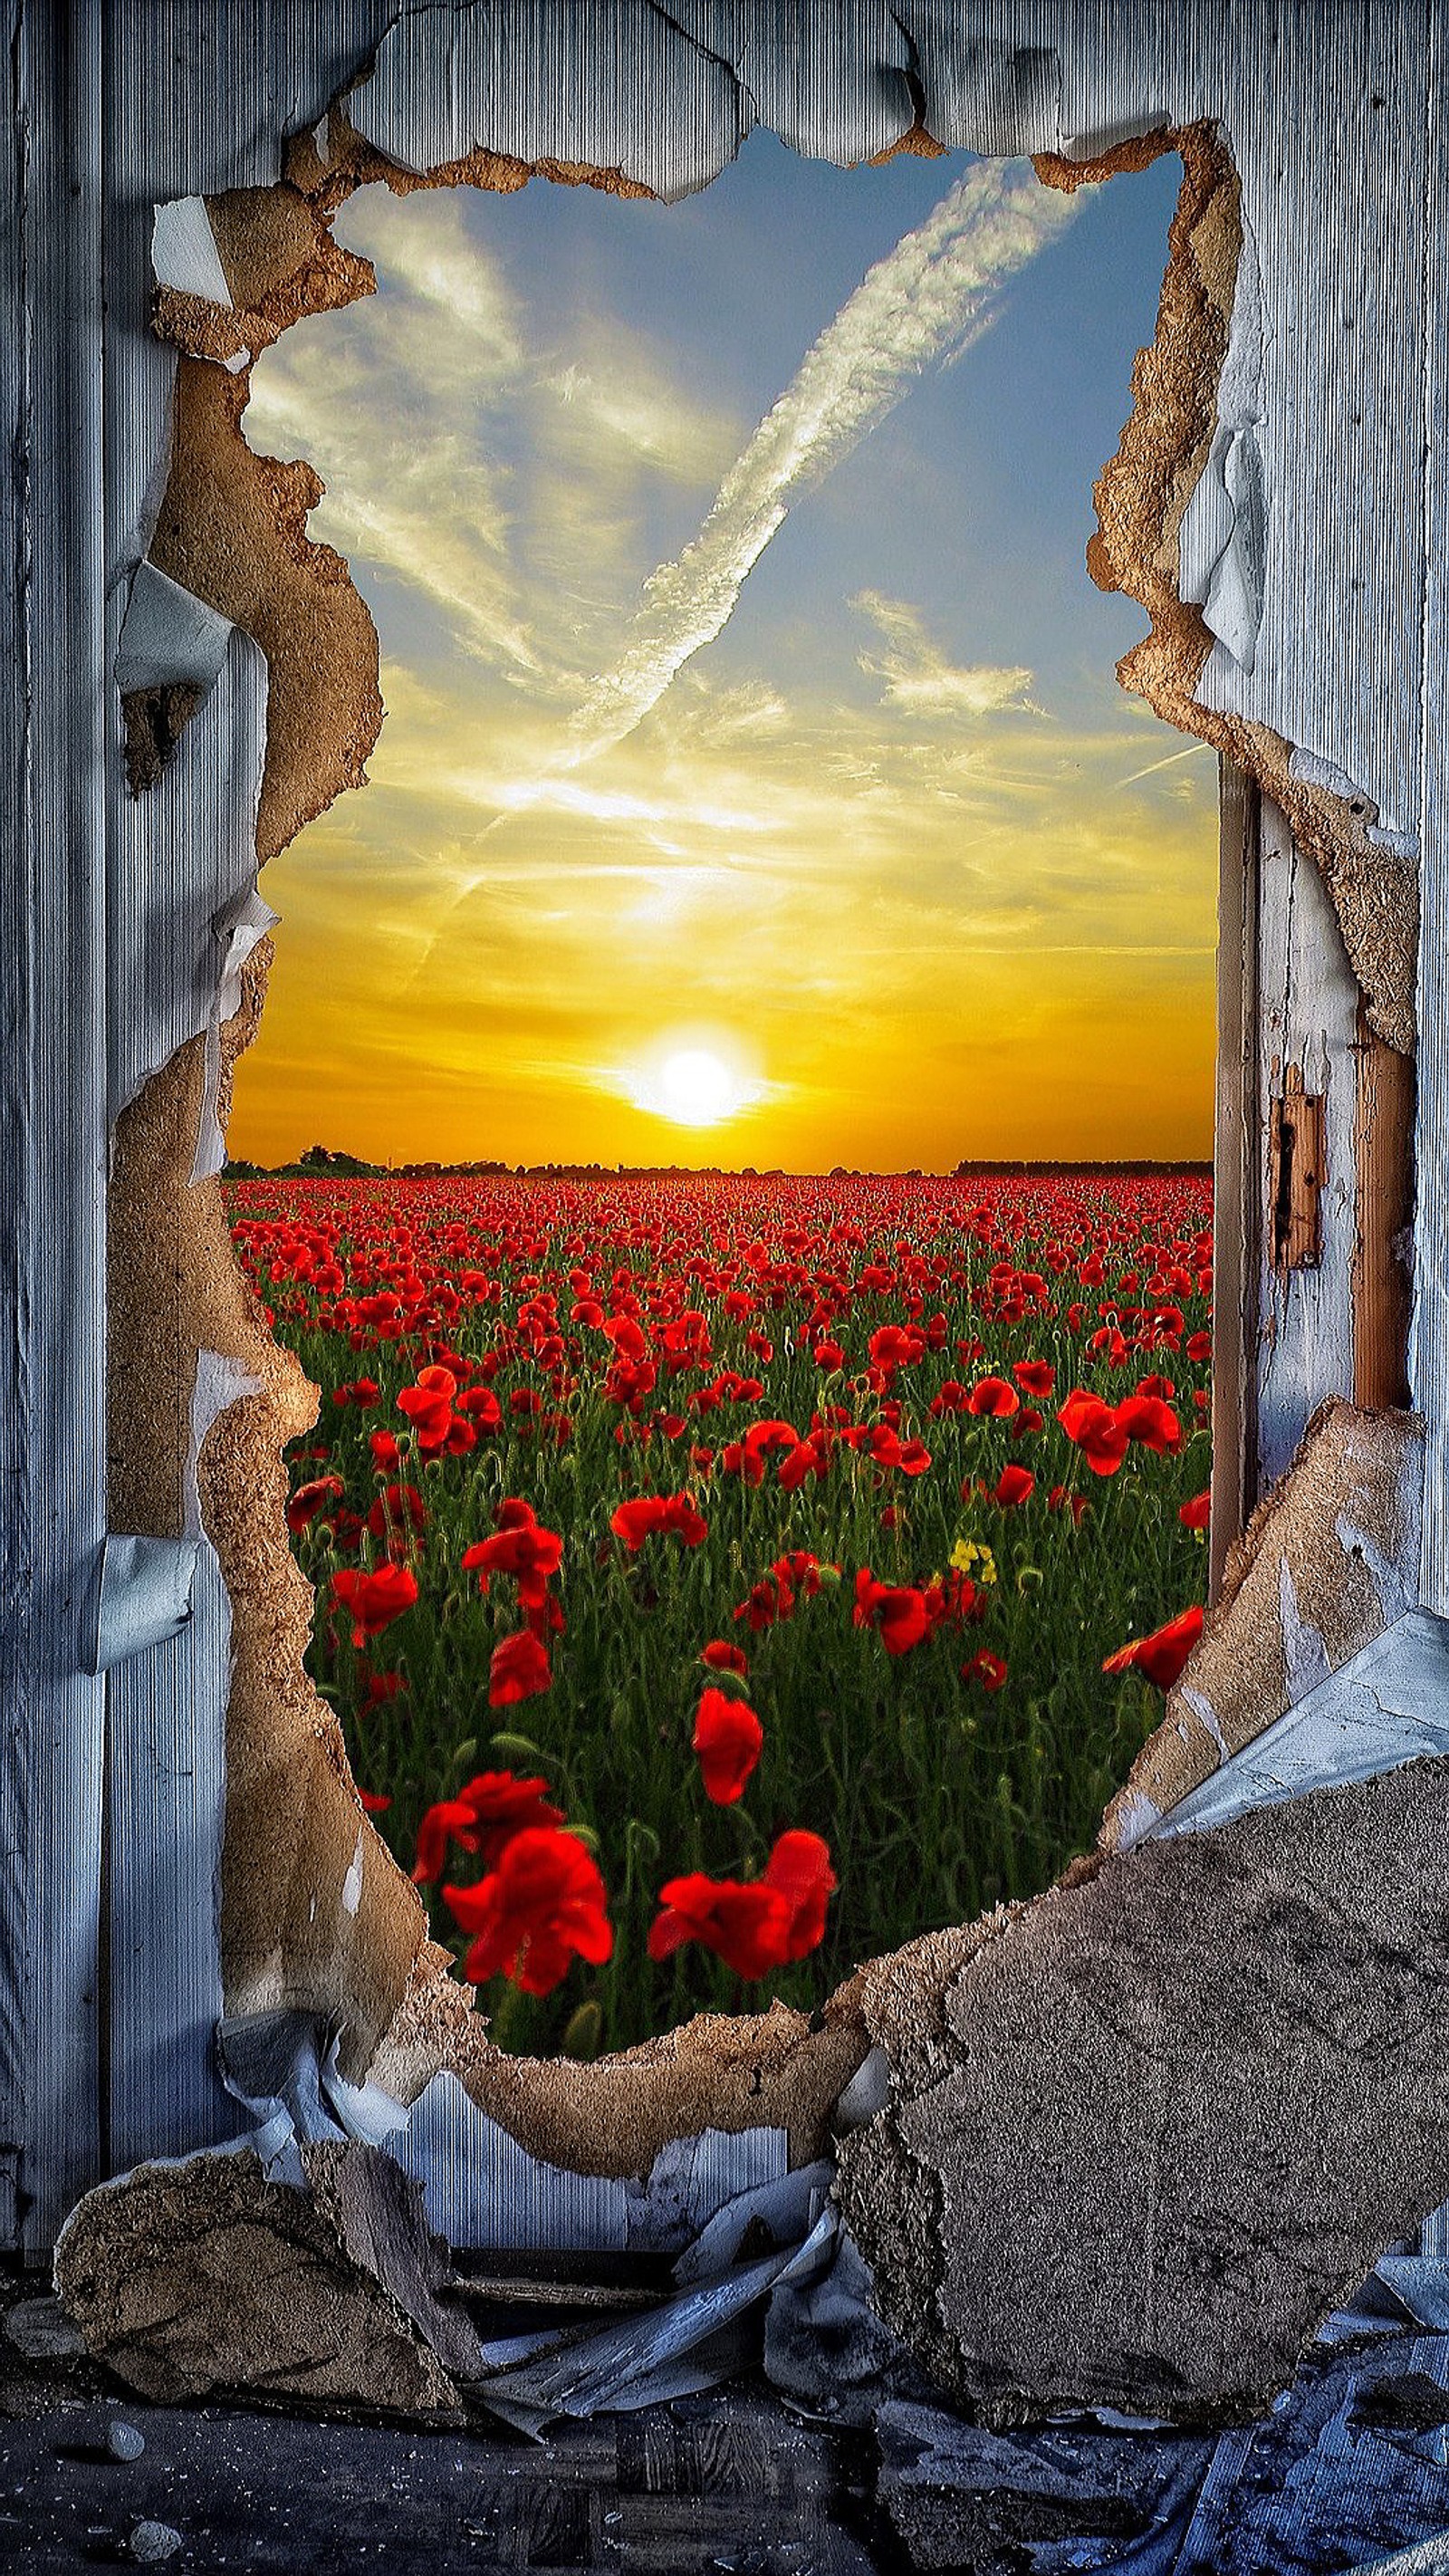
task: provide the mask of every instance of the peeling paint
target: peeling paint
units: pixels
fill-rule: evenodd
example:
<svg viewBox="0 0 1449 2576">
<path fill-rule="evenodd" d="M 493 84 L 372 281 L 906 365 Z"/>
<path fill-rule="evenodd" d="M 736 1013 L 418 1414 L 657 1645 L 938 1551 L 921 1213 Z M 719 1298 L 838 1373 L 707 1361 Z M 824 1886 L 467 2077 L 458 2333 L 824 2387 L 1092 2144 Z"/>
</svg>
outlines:
<svg viewBox="0 0 1449 2576">
<path fill-rule="evenodd" d="M 340 1901 L 343 1912 L 352 1918 L 357 1915 L 361 1900 L 363 1879 L 364 1833 L 359 1829 L 354 1855 L 343 1880 Z"/>
<path fill-rule="evenodd" d="M 233 300 L 221 265 L 204 198 L 190 197 L 159 205 L 154 212 L 151 248 L 152 267 L 158 285 L 229 308 Z"/>
</svg>

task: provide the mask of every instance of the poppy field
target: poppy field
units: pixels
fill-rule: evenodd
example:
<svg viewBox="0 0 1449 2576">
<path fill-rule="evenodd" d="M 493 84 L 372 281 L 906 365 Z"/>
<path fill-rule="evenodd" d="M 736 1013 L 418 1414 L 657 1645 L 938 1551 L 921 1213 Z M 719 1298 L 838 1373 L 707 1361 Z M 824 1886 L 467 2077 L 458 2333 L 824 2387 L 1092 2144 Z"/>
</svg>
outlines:
<svg viewBox="0 0 1449 2576">
<path fill-rule="evenodd" d="M 656 2035 L 697 2010 L 818 2005 L 856 1962 L 1047 1884 L 1094 1835 L 1202 1625 L 1208 1450 L 1211 1184 L 1201 1175 L 804 1177 L 672 1173 L 655 1175 L 230 1179 L 225 1186 L 236 1252 L 274 1327 L 322 1393 L 319 1424 L 289 1452 L 292 1545 L 318 1600 L 308 1667 L 342 1721 L 359 1790 L 507 2048 L 588 2055 Z"/>
</svg>

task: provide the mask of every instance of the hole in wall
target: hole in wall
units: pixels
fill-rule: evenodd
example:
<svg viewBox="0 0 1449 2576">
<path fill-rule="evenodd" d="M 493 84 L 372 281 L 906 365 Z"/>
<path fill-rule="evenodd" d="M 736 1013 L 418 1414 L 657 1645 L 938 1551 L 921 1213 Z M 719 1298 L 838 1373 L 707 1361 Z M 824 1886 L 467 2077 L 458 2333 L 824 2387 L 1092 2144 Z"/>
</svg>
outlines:
<svg viewBox="0 0 1449 2576">
<path fill-rule="evenodd" d="M 242 1252 L 325 1403 L 292 1459 L 294 1539 L 323 1604 L 311 1663 L 403 1867 L 427 1863 L 435 1933 L 470 1951 L 436 1888 L 497 1875 L 517 1815 L 585 1830 L 574 1927 L 601 1958 L 523 1946 L 480 1998 L 506 2046 L 582 2053 L 644 2037 L 700 2007 L 820 2001 L 858 1959 L 1042 1886 L 1083 1847 L 1161 1706 L 1141 1668 L 1104 1679 L 1103 1658 L 1192 1607 L 1203 1550 L 1179 1516 L 1206 1488 L 1206 1176 L 992 1171 L 996 1163 L 1204 1159 L 1210 1147 L 1213 763 L 1114 692 L 1108 663 L 1136 620 L 1081 596 L 1090 478 L 1121 422 L 1131 348 L 1150 336 L 1171 194 L 1165 163 L 1044 226 L 979 339 L 968 296 L 915 255 L 915 319 L 882 404 L 878 340 L 852 380 L 839 337 L 862 274 L 932 224 L 961 164 L 826 174 L 757 141 L 704 199 L 671 210 L 583 197 L 356 199 L 338 230 L 379 264 L 379 302 L 299 325 L 256 370 L 246 426 L 256 448 L 312 458 L 331 492 L 311 525 L 344 552 L 381 628 L 389 715 L 367 796 L 318 823 L 264 880 L 285 922 L 263 1040 L 240 1071 L 232 1144 L 271 1165 L 320 1140 L 309 1174 L 231 1184 Z M 827 473 L 797 493 L 754 427 L 825 345 Z M 793 1937 L 759 1893 L 783 1834 L 826 1846 Z M 753 1903 L 691 1897 L 716 1944 L 650 1933 L 666 1879 L 699 1875 L 756 1891 Z M 766 481 L 736 514 L 734 555 L 697 551 L 752 449 Z M 509 1814 L 459 1815 L 458 1792 L 502 1772 L 545 1784 Z M 820 1927 L 799 1958 L 768 1967 L 723 1922 L 729 1906 L 779 1944 Z M 809 244 L 808 292 L 757 291 L 779 241 Z M 347 1163 L 508 1165 L 397 1181 Z M 684 1496 L 656 1528 L 626 1506 Z M 782 494 L 790 519 L 749 553 Z M 861 419 L 842 435 L 841 372 Z"/>
</svg>

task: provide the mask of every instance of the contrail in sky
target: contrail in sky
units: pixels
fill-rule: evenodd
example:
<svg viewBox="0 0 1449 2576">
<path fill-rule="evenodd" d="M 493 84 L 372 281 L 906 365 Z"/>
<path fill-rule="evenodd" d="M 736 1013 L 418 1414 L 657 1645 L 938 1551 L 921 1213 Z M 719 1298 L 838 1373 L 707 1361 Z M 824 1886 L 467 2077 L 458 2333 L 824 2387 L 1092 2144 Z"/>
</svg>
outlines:
<svg viewBox="0 0 1449 2576">
<path fill-rule="evenodd" d="M 745 580 L 794 502 L 818 485 L 891 410 L 928 365 L 958 358 L 995 320 L 999 288 L 1072 221 L 1078 199 L 1046 186 L 1022 165 L 987 164 L 972 169 L 946 193 L 929 217 L 874 266 L 814 343 L 794 377 L 730 469 L 695 540 L 650 577 L 629 645 L 615 670 L 596 681 L 572 728 L 572 758 L 585 759 L 623 739 L 657 703 L 684 663 L 725 626 Z"/>
<path fill-rule="evenodd" d="M 1073 221 L 1079 199 L 1038 182 L 1028 164 L 978 164 L 949 189 L 925 221 L 873 266 L 808 351 L 795 375 L 729 470 L 699 533 L 678 558 L 650 575 L 625 653 L 613 671 L 590 683 L 560 748 L 513 811 L 497 814 L 477 837 L 486 838 L 547 797 L 550 782 L 621 742 L 648 714 L 692 655 L 723 631 L 747 576 L 795 503 L 817 487 L 894 408 L 928 365 L 955 361 L 984 334 L 998 314 L 1000 288 Z M 488 875 L 477 869 L 446 909 L 450 919 Z M 422 972 L 445 924 L 438 925 L 410 982 Z"/>
<path fill-rule="evenodd" d="M 1117 782 L 1119 788 L 1136 783 L 1200 752 L 1210 751 L 1213 747 L 1203 742 L 1193 742 L 1185 748 L 1161 759 Z"/>
</svg>

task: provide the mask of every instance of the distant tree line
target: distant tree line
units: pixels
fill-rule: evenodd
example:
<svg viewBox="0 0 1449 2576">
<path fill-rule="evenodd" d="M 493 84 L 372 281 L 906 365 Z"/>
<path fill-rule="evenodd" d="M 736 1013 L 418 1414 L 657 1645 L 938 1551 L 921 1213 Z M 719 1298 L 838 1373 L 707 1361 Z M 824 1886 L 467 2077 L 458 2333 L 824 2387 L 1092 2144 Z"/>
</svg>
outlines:
<svg viewBox="0 0 1449 2576">
<path fill-rule="evenodd" d="M 645 1178 L 655 1176 L 786 1178 L 782 1167 L 652 1164 L 644 1165 L 560 1162 L 513 1166 L 499 1160 L 377 1162 L 315 1144 L 294 1161 L 271 1166 L 229 1156 L 227 1175 L 239 1179 L 308 1177 L 383 1179 L 390 1178 L 478 1178 L 508 1176 L 559 1179 Z M 953 1177 L 1092 1178 L 1120 1174 L 1136 1177 L 1170 1174 L 1212 1177 L 1212 1160 L 1116 1159 L 1059 1160 L 968 1158 L 957 1164 Z M 835 1165 L 827 1176 L 835 1180 L 867 1177 L 859 1168 Z M 874 1174 L 870 1177 L 928 1178 L 920 1166 L 892 1175 Z"/>
</svg>

